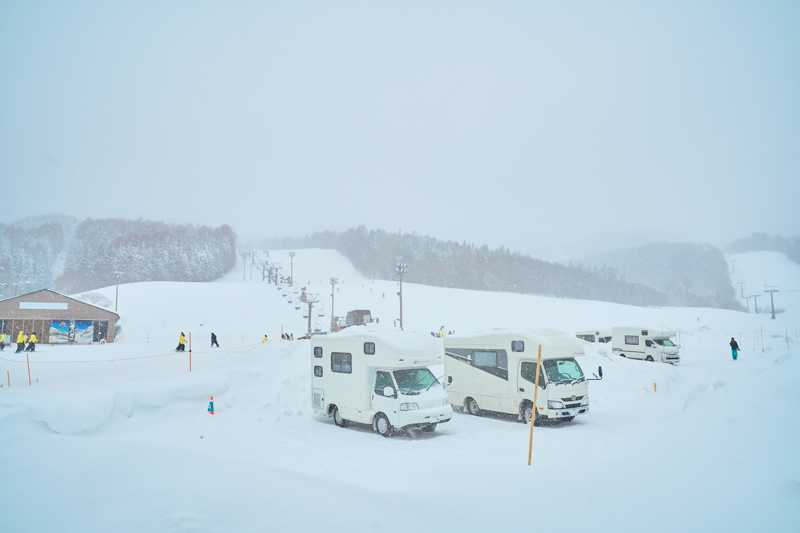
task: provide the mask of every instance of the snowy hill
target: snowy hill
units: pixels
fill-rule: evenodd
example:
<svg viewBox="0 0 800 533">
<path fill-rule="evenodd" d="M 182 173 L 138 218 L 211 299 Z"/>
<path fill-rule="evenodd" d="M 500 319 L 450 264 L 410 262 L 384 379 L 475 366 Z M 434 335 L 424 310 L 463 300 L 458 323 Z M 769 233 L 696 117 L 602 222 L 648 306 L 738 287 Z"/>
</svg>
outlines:
<svg viewBox="0 0 800 533">
<path fill-rule="evenodd" d="M 607 346 L 588 346 L 580 364 L 588 374 L 603 366 L 605 379 L 590 383 L 591 412 L 573 422 L 534 429 L 534 467 L 526 466 L 529 427 L 503 416 L 458 414 L 431 434 L 414 432 L 384 440 L 362 425 L 343 429 L 310 410 L 309 343 L 279 341 L 281 326 L 299 336 L 308 322 L 287 300 L 294 293 L 268 285 L 241 263 L 225 278 L 213 283 L 144 283 L 119 285 L 122 332 L 116 345 L 37 348 L 36 361 L 99 360 L 65 366 L 86 369 L 105 360 L 142 357 L 140 365 L 163 370 L 160 375 L 126 378 L 99 373 L 60 382 L 59 387 L 16 385 L 0 389 L 0 452 L 7 457 L 0 508 L 7 531 L 497 531 L 501 530 L 676 531 L 796 531 L 800 526 L 800 462 L 794 449 L 800 433 L 796 420 L 800 401 L 792 385 L 800 370 L 798 293 L 776 293 L 776 305 L 787 310 L 776 317 L 702 308 L 640 308 L 608 303 L 403 285 L 405 329 L 426 332 L 445 326 L 459 334 L 489 327 L 548 327 L 568 331 L 636 324 L 679 330 L 683 347 L 680 366 L 626 360 L 611 354 Z M 369 309 L 389 328 L 398 314 L 397 282 L 365 280 L 338 252 L 300 249 L 294 259 L 295 279 L 321 298 L 326 316 L 311 315 L 324 328 L 330 318 L 330 276 L 339 277 L 335 299 L 337 316 L 351 309 Z M 737 275 L 754 288 L 764 283 L 800 286 L 800 266 L 770 253 L 736 255 Z M 172 351 L 180 331 L 193 332 L 196 365 L 191 373 L 156 361 L 176 358 Z M 741 339 L 742 355 L 733 363 L 727 344 L 731 336 Z M 271 259 L 289 267 L 288 253 L 271 251 Z M 211 330 L 220 338 L 220 352 L 207 348 Z M 217 412 L 212 418 L 205 410 L 212 394 Z M 14 367 L 6 350 L 0 372 Z M 764 328 L 763 351 L 753 334 Z M 113 301 L 115 287 L 100 291 Z M 763 392 L 752 390 L 761 383 L 770 383 Z M 127 373 L 129 362 L 114 362 Z"/>
</svg>

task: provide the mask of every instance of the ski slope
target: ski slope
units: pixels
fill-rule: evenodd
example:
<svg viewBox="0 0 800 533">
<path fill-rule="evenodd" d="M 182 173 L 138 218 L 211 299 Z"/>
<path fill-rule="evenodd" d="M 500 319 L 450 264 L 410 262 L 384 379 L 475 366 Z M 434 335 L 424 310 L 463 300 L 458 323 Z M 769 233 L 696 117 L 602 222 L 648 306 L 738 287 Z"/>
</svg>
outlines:
<svg viewBox="0 0 800 533">
<path fill-rule="evenodd" d="M 206 353 L 211 330 L 218 335 L 222 349 L 190 372 L 93 385 L 0 388 L 0 453 L 6 457 L 0 502 L 4 531 L 486 531 L 555 530 L 622 531 L 797 531 L 800 527 L 800 460 L 795 450 L 800 432 L 797 416 L 800 399 L 793 386 L 800 371 L 800 303 L 794 293 L 776 293 L 776 306 L 787 309 L 772 321 L 768 315 L 696 308 L 640 308 L 608 303 L 450 289 L 404 284 L 404 329 L 427 332 L 443 326 L 460 334 L 489 327 L 549 327 L 567 331 L 637 324 L 676 330 L 681 333 L 682 363 L 676 367 L 617 358 L 604 346 L 588 346 L 580 364 L 589 375 L 602 365 L 605 379 L 590 383 L 591 412 L 571 423 L 534 428 L 534 466 L 527 467 L 529 427 L 507 417 L 458 414 L 431 434 L 411 432 L 385 440 L 363 425 L 342 429 L 310 409 L 309 342 L 279 340 L 281 327 L 299 337 L 308 323 L 275 286 L 269 286 L 242 264 L 215 283 L 137 283 L 118 287 L 122 331 L 117 344 L 38 348 L 35 357 L 61 361 L 114 359 L 172 351 L 180 332 L 193 332 L 196 351 Z M 324 302 L 324 324 L 330 319 L 330 276 L 339 277 L 335 299 L 337 316 L 351 309 L 370 309 L 387 329 L 398 315 L 397 282 L 365 280 L 337 251 L 299 249 L 294 260 L 294 278 Z M 800 283 L 800 267 L 779 254 L 758 253 L 737 255 L 736 269 L 747 285 Z M 742 341 L 739 361 L 732 362 L 728 345 L 731 335 Z M 270 258 L 289 266 L 288 253 L 277 251 Z M 214 395 L 216 415 L 206 414 L 210 395 Z M 763 328 L 763 349 L 753 336 Z M 100 291 L 113 300 L 114 286 Z"/>
</svg>

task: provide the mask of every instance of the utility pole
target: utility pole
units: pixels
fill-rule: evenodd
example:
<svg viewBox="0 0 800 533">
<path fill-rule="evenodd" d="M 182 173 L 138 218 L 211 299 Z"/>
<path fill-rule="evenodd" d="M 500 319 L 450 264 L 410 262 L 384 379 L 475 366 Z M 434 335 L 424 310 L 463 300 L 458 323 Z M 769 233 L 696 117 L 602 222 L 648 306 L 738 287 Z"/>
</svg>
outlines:
<svg viewBox="0 0 800 533">
<path fill-rule="evenodd" d="M 750 296 L 744 298 L 746 301 L 747 311 L 749 314 L 749 302 Z"/>
<path fill-rule="evenodd" d="M 776 289 L 765 289 L 764 293 L 770 293 L 771 303 L 771 308 L 772 312 L 771 319 L 775 319 L 774 302 L 773 297 L 773 293 L 776 292 L 780 292 Z"/>
<path fill-rule="evenodd" d="M 242 251 L 241 255 L 243 262 L 243 268 L 244 266 L 243 273 L 243 281 L 247 280 L 246 279 L 246 252 Z"/>
<path fill-rule="evenodd" d="M 115 313 L 118 309 L 118 291 L 119 281 L 123 275 L 125 273 L 121 271 L 115 271 L 114 274 L 116 278 L 116 286 L 115 307 Z"/>
<path fill-rule="evenodd" d="M 338 282 L 338 278 L 330 277 L 330 282 L 332 289 L 331 296 L 332 300 L 331 309 L 331 331 L 333 331 L 334 327 L 335 314 L 334 312 L 335 290 L 335 286 Z"/>
<path fill-rule="evenodd" d="M 294 287 L 293 286 L 293 279 L 294 281 L 293 274 L 293 259 L 296 254 L 296 253 L 292 251 L 293 252 L 289 252 L 290 260 L 290 286 Z"/>
<path fill-rule="evenodd" d="M 397 294 L 399 295 L 400 313 L 399 319 L 400 325 L 400 329 L 403 330 L 403 311 L 402 288 L 402 278 L 403 274 L 408 272 L 408 264 L 402 262 L 403 256 L 397 256 L 396 271 L 399 276 L 399 290 Z"/>
<path fill-rule="evenodd" d="M 730 260 L 730 261 L 732 268 L 732 273 L 735 273 L 735 264 L 736 260 L 734 259 Z"/>
<path fill-rule="evenodd" d="M 740 290 L 741 298 L 744 299 L 745 297 L 743 295 L 743 288 L 744 282 L 737 282 L 740 286 Z"/>
<path fill-rule="evenodd" d="M 760 296 L 756 294 L 754 294 L 750 296 L 754 298 L 754 304 L 755 312 L 756 316 L 758 314 L 757 299 Z"/>
</svg>

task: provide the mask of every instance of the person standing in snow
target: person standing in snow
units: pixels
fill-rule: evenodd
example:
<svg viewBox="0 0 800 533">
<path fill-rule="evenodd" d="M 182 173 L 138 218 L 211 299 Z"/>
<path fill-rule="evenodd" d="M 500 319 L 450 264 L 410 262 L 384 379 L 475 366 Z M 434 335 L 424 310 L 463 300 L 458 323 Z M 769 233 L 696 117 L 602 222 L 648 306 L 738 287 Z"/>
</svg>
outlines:
<svg viewBox="0 0 800 533">
<path fill-rule="evenodd" d="M 17 341 L 17 349 L 15 353 L 17 353 L 22 352 L 25 347 L 25 342 L 27 341 L 27 337 L 21 329 L 18 334 Z"/>
<path fill-rule="evenodd" d="M 177 347 L 176 346 L 176 351 L 181 352 L 185 351 L 185 336 L 183 332 L 181 332 L 179 339 L 179 343 Z"/>
<path fill-rule="evenodd" d="M 39 341 L 38 340 L 35 335 L 35 332 L 32 332 L 32 333 L 29 340 L 29 344 L 27 348 L 26 347 L 26 351 L 31 352 L 35 351 L 35 343 Z"/>
<path fill-rule="evenodd" d="M 265 333 L 264 339 L 263 337 L 262 343 L 266 343 L 268 341 L 268 337 Z"/>
<path fill-rule="evenodd" d="M 214 347 L 216 344 L 216 347 L 219 347 L 219 344 L 218 344 L 216 335 L 212 332 L 211 335 L 211 347 Z"/>
<path fill-rule="evenodd" d="M 6 334 L 2 333 L 4 334 L 0 334 L 0 351 L 4 350 L 4 349 L 6 345 Z"/>
<path fill-rule="evenodd" d="M 738 353 L 739 349 L 738 343 L 736 342 L 735 338 L 731 338 L 730 346 L 732 350 L 732 356 L 734 361 L 737 360 Z"/>
</svg>

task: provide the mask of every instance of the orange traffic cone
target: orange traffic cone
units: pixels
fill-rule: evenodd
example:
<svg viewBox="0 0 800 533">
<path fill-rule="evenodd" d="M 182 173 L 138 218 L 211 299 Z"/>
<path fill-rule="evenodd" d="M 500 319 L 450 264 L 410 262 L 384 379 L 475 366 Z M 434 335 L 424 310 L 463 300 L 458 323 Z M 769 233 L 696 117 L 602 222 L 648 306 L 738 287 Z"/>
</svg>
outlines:
<svg viewBox="0 0 800 533">
<path fill-rule="evenodd" d="M 214 415 L 214 411 L 213 396 L 211 396 L 210 399 L 208 410 L 208 412 L 212 415 Z"/>
</svg>

